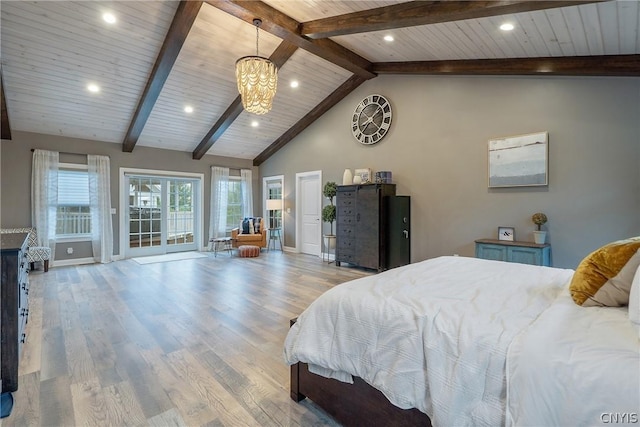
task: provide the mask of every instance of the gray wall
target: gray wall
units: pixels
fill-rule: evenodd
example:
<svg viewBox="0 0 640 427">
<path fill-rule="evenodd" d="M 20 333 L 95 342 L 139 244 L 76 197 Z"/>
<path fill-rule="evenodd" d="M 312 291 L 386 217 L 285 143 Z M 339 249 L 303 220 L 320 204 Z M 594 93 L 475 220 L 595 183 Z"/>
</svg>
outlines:
<svg viewBox="0 0 640 427">
<path fill-rule="evenodd" d="M 474 255 L 474 239 L 496 236 L 498 226 L 515 226 L 517 240 L 533 241 L 531 215 L 541 210 L 550 218 L 546 226 L 554 266 L 574 268 L 585 255 L 605 243 L 616 239 L 640 235 L 640 78 L 482 77 L 381 76 L 365 83 L 262 165 L 259 170 L 262 176 L 285 174 L 286 206 L 293 210 L 285 216 L 285 245 L 295 246 L 295 172 L 323 170 L 323 181 L 341 182 L 344 169 L 370 167 L 373 171 L 392 170 L 398 193 L 412 196 L 412 261 L 456 253 L 465 256 Z M 487 142 L 490 138 L 549 131 L 549 187 L 487 189 Z M 377 92 L 388 97 L 394 109 L 393 124 L 384 141 L 372 146 L 359 145 L 350 133 L 350 118 L 354 108 L 363 97 Z"/>
<path fill-rule="evenodd" d="M 114 253 L 119 254 L 119 225 L 118 216 L 122 209 L 118 198 L 119 172 L 120 167 L 199 173 L 204 174 L 204 228 L 201 241 L 206 245 L 209 225 L 209 215 L 211 166 L 224 166 L 232 168 L 253 169 L 254 208 L 255 212 L 261 212 L 261 181 L 258 168 L 252 167 L 252 160 L 237 159 L 207 155 L 200 160 L 193 160 L 190 152 L 185 152 L 157 149 L 139 146 L 131 153 L 122 153 L 122 145 L 118 144 L 14 131 L 11 140 L 1 140 L 1 170 L 0 227 L 8 227 L 31 226 L 31 208 L 30 193 L 32 148 L 44 149 L 61 152 L 60 161 L 72 163 L 86 163 L 86 156 L 65 154 L 62 152 L 105 155 L 110 156 L 111 174 L 111 199 L 112 207 L 117 208 L 118 215 L 114 215 Z M 92 253 L 90 241 L 78 243 L 59 243 L 56 248 L 56 260 L 91 257 Z M 74 255 L 66 255 L 66 247 L 74 247 Z"/>
</svg>

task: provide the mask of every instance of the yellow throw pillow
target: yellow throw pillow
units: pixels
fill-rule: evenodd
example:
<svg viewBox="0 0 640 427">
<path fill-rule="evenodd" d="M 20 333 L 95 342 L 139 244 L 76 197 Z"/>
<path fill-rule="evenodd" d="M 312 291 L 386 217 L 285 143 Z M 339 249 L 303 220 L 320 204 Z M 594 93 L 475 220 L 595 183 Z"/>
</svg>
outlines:
<svg viewBox="0 0 640 427">
<path fill-rule="evenodd" d="M 606 306 L 615 307 L 628 305 L 631 286 L 635 273 L 640 263 L 640 236 L 610 243 L 593 252 L 583 259 L 576 270 L 570 285 L 570 291 L 573 299 L 577 304 L 585 307 L 594 306 Z"/>
<path fill-rule="evenodd" d="M 640 339 L 640 265 L 636 272 L 633 280 L 631 289 L 630 294 L 630 298 L 628 311 L 629 313 L 629 318 L 631 322 L 636 329 Z"/>
</svg>

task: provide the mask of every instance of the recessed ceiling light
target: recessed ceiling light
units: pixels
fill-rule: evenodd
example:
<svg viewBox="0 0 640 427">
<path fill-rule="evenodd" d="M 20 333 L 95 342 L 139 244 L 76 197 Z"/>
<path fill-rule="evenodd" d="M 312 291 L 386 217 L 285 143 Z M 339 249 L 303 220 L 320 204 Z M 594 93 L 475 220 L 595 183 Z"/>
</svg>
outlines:
<svg viewBox="0 0 640 427">
<path fill-rule="evenodd" d="M 192 113 L 194 110 L 192 106 L 187 105 L 187 106 L 184 107 L 184 111 L 187 113 Z"/>
<path fill-rule="evenodd" d="M 254 121 L 251 122 L 251 126 L 253 127 L 257 127 L 259 126 L 259 122 L 254 120 Z"/>
<path fill-rule="evenodd" d="M 92 83 L 87 85 L 87 90 L 93 93 L 97 93 L 100 92 L 100 87 L 96 84 Z"/>
<path fill-rule="evenodd" d="M 107 12 L 103 14 L 102 17 L 104 21 L 110 24 L 114 24 L 116 21 L 116 16 L 109 12 Z"/>
<path fill-rule="evenodd" d="M 299 82 L 295 80 L 293 80 L 292 82 L 291 80 L 290 87 L 293 88 L 297 88 L 299 86 Z"/>
<path fill-rule="evenodd" d="M 390 42 L 394 41 L 394 37 L 391 35 L 386 35 L 385 34 L 384 39 L 386 42 Z"/>
<path fill-rule="evenodd" d="M 505 23 L 501 25 L 500 26 L 499 28 L 503 31 L 510 31 L 514 29 L 514 25 L 510 23 Z"/>
</svg>

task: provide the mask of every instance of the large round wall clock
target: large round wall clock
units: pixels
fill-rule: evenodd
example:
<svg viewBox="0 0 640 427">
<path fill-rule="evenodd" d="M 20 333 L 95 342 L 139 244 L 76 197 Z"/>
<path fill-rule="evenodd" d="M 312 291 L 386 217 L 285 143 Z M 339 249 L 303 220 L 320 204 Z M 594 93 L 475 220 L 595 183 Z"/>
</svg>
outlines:
<svg viewBox="0 0 640 427">
<path fill-rule="evenodd" d="M 392 111 L 390 103 L 384 96 L 377 94 L 373 94 L 364 98 L 355 109 L 352 118 L 352 132 L 355 138 L 361 143 L 367 145 L 371 145 L 380 141 L 387 133 L 390 127 L 392 118 Z"/>
</svg>

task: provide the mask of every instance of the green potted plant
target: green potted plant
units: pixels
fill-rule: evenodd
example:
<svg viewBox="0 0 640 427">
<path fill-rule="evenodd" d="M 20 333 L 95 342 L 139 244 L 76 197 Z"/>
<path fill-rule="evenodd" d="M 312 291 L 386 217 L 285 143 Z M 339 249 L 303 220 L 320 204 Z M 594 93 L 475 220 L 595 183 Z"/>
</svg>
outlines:
<svg viewBox="0 0 640 427">
<path fill-rule="evenodd" d="M 330 236 L 333 236 L 333 223 L 336 218 L 336 207 L 333 203 L 333 199 L 336 195 L 337 191 L 337 183 L 329 181 L 324 185 L 323 192 L 324 196 L 330 200 L 330 204 L 325 206 L 322 210 L 322 218 L 323 222 L 330 222 Z"/>
<path fill-rule="evenodd" d="M 539 212 L 532 215 L 532 222 L 537 226 L 537 230 L 533 232 L 534 238 L 535 243 L 540 244 L 544 244 L 546 240 L 546 231 L 541 230 L 542 225 L 544 225 L 548 220 L 547 216 L 543 213 Z"/>
</svg>

